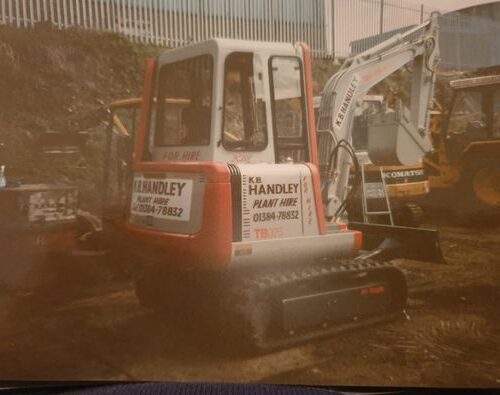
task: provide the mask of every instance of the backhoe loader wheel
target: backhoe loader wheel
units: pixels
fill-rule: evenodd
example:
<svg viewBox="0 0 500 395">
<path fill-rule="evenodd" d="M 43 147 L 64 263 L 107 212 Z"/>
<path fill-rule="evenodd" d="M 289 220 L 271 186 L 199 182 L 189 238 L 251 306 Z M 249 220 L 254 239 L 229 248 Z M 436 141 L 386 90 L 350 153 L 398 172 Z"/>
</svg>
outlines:
<svg viewBox="0 0 500 395">
<path fill-rule="evenodd" d="M 497 159 L 490 159 L 486 160 L 477 160 L 470 164 L 470 166 L 464 173 L 464 177 L 462 183 L 462 187 L 463 195 L 456 198 L 463 199 L 463 208 L 466 214 L 478 215 L 480 216 L 500 213 L 500 161 Z"/>
<path fill-rule="evenodd" d="M 413 203 L 405 203 L 400 206 L 396 208 L 394 215 L 394 220 L 395 224 L 401 226 L 414 227 L 418 227 L 422 225 L 424 218 L 424 212 L 421 206 Z"/>
<path fill-rule="evenodd" d="M 474 169 L 474 173 L 472 175 L 472 187 L 476 198 L 481 204 L 496 208 L 500 208 L 500 161 L 492 161 L 481 164 Z"/>
</svg>

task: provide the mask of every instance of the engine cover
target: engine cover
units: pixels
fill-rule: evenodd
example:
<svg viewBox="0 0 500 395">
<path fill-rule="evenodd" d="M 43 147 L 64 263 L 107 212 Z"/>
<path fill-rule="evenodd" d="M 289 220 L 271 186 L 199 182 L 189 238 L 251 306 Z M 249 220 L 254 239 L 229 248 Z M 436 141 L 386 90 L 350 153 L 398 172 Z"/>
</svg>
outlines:
<svg viewBox="0 0 500 395">
<path fill-rule="evenodd" d="M 312 177 L 310 169 L 306 165 L 298 164 L 247 164 L 243 165 L 230 165 L 233 202 L 233 241 L 252 241 L 319 235 L 318 221 Z"/>
</svg>

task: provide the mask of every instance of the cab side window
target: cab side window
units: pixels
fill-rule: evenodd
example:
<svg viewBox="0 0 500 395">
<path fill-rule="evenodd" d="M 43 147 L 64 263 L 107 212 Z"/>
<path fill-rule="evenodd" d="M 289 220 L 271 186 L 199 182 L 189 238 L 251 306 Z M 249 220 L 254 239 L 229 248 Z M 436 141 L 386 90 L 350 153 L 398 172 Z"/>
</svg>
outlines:
<svg viewBox="0 0 500 395">
<path fill-rule="evenodd" d="M 275 132 L 277 162 L 281 163 L 288 162 L 302 162 L 308 160 L 307 122 L 303 92 L 302 70 L 300 59 L 293 57 L 272 57 L 270 61 L 271 89 L 272 95 L 273 121 Z"/>
<path fill-rule="evenodd" d="M 236 52 L 227 56 L 225 64 L 224 97 L 223 135 L 222 142 L 225 149 L 231 151 L 263 151 L 267 145 L 267 132 L 266 105 L 264 98 L 262 72 L 256 69 L 253 53 Z"/>
</svg>

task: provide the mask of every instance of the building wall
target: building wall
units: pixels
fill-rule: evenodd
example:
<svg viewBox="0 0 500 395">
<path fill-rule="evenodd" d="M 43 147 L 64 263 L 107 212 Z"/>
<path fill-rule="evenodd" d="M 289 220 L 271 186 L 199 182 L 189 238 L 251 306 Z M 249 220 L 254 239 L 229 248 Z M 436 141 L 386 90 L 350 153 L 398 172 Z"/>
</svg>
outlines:
<svg viewBox="0 0 500 395">
<path fill-rule="evenodd" d="M 458 13 L 462 15 L 480 17 L 487 18 L 496 21 L 500 21 L 500 2 L 496 2 L 494 3 L 484 4 L 482 5 L 470 7 L 460 10 L 454 12 Z"/>
<path fill-rule="evenodd" d="M 494 66 L 500 64 L 500 42 L 498 38 L 500 37 L 500 1 L 486 4 L 470 7 L 443 15 L 441 25 L 441 35 L 442 68 L 457 70 L 471 70 L 481 68 Z"/>
<path fill-rule="evenodd" d="M 500 61 L 500 2 L 471 7 L 442 15 L 439 19 L 440 29 L 440 46 L 441 56 L 440 69 L 445 70 L 471 70 L 499 65 Z M 407 30 L 414 26 L 410 25 L 400 29 L 357 40 L 351 42 L 351 54 L 359 53 L 373 46 L 394 34 Z"/>
</svg>

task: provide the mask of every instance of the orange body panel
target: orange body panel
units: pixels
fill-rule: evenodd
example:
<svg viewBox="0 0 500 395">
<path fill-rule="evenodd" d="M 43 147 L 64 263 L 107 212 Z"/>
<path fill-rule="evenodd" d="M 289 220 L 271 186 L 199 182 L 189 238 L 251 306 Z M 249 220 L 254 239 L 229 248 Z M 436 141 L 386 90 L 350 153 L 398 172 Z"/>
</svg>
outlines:
<svg viewBox="0 0 500 395">
<path fill-rule="evenodd" d="M 304 57 L 303 61 L 304 65 L 305 82 L 307 106 L 308 110 L 308 120 L 309 138 L 309 142 L 311 149 L 311 162 L 318 167 L 319 165 L 316 133 L 315 114 L 314 115 L 313 81 L 312 70 L 311 53 L 310 49 L 307 44 L 301 43 L 301 48 L 303 49 Z"/>
<path fill-rule="evenodd" d="M 357 256 L 362 248 L 363 242 L 363 236 L 362 232 L 358 231 L 352 231 L 354 232 L 355 242 L 353 254 L 353 256 Z"/>
<path fill-rule="evenodd" d="M 204 270 L 217 270 L 226 268 L 230 264 L 232 240 L 232 223 L 231 188 L 229 170 L 226 165 L 219 163 L 193 162 L 189 163 L 152 163 L 144 162 L 136 164 L 135 170 L 141 172 L 165 172 L 194 173 L 203 173 L 207 176 L 203 212 L 203 225 L 201 231 L 192 235 L 180 234 L 156 231 L 140 228 L 127 224 L 126 228 L 132 241 L 148 248 L 152 254 L 164 256 L 165 264 L 182 264 L 186 269 L 197 268 Z"/>
<path fill-rule="evenodd" d="M 327 233 L 324 211 L 322 200 L 320 175 L 318 170 L 319 166 L 315 119 L 313 97 L 313 80 L 312 71 L 311 52 L 309 46 L 306 44 L 302 43 L 300 44 L 304 54 L 304 65 L 305 83 L 308 114 L 309 144 L 311 148 L 311 164 L 306 164 L 311 171 L 315 198 L 315 202 L 319 229 L 319 233 L 323 235 Z"/>
</svg>

